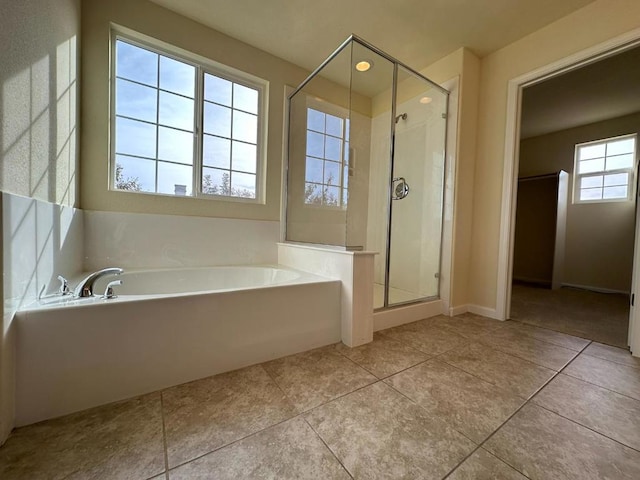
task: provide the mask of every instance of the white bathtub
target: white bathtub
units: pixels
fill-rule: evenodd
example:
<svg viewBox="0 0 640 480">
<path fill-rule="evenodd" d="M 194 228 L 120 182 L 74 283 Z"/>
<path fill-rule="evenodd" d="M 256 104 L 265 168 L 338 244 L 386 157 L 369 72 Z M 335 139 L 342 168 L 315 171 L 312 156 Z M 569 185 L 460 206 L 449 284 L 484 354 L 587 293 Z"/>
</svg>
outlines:
<svg viewBox="0 0 640 480">
<path fill-rule="evenodd" d="M 101 279 L 93 292 L 100 296 L 108 280 L 123 279 L 123 285 L 115 288 L 118 298 L 107 300 L 99 298 L 75 299 L 68 297 L 50 297 L 19 312 L 17 318 L 16 418 L 19 426 L 110 402 L 150 392 L 189 381 L 340 341 L 341 333 L 340 282 L 283 267 L 265 266 L 241 266 L 166 270 L 134 271 Z"/>
</svg>

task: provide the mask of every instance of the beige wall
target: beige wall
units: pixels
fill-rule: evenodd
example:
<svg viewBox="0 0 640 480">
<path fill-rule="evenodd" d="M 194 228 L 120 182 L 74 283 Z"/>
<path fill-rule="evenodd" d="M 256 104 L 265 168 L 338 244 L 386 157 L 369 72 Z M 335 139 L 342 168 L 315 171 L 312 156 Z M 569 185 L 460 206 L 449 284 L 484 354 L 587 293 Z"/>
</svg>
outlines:
<svg viewBox="0 0 640 480">
<path fill-rule="evenodd" d="M 278 220 L 280 216 L 284 89 L 286 84 L 296 86 L 309 74 L 305 70 L 145 0 L 84 0 L 82 16 L 83 36 L 82 69 L 83 73 L 82 152 L 82 208 L 91 210 L 170 214 L 200 216 Z M 180 198 L 112 191 L 108 190 L 109 158 L 109 39 L 111 22 L 204 57 L 259 77 L 269 82 L 266 182 L 266 205 L 184 197 Z M 321 78 L 315 85 L 326 99 L 331 97 L 329 91 L 337 87 Z"/>
<path fill-rule="evenodd" d="M 629 292 L 631 285 L 635 216 L 635 202 L 623 202 L 592 204 L 573 204 L 570 200 L 567 213 L 566 255 L 563 283 L 568 284 Z M 602 122 L 531 138 L 522 141 L 520 145 L 520 177 L 549 173 L 563 169 L 572 175 L 574 166 L 574 149 L 576 144 L 640 131 L 640 113 Z M 572 177 L 570 183 L 569 198 L 572 199 Z"/>
<path fill-rule="evenodd" d="M 0 191 L 50 202 L 69 205 L 77 204 L 77 158 L 78 66 L 80 15 L 80 0 L 34 0 L 30 1 L 3 1 L 0 10 L 0 104 L 1 130 L 0 141 Z M 14 268 L 23 269 L 18 258 L 3 261 L 3 302 L 5 306 L 0 337 L 0 445 L 13 427 L 14 395 L 14 370 L 13 355 L 15 326 L 13 322 L 13 311 L 7 308 L 5 291 L 13 274 L 9 264 L 16 264 Z M 4 245 L 10 244 L 11 231 L 3 231 Z M 37 262 L 34 258 L 26 260 L 29 264 Z M 40 218 L 43 223 L 56 220 Z M 6 217 L 0 224 L 8 225 Z"/>
<path fill-rule="evenodd" d="M 491 309 L 496 308 L 498 255 L 501 211 L 507 93 L 509 80 L 625 33 L 640 26 L 640 3 L 635 0 L 599 0 L 484 58 L 481 68 L 477 155 L 473 197 L 473 217 L 471 253 L 469 277 L 470 299 L 472 303 Z"/>
</svg>

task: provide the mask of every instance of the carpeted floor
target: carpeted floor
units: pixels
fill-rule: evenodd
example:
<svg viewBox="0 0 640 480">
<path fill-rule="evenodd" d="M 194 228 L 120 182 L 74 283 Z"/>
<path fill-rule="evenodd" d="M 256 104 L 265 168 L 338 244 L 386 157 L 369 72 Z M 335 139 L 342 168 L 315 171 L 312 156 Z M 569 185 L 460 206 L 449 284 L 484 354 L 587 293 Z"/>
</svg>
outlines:
<svg viewBox="0 0 640 480">
<path fill-rule="evenodd" d="M 628 296 L 620 294 L 606 294 L 565 287 L 555 290 L 514 283 L 512 293 L 511 319 L 525 323 L 557 331 L 611 345 L 626 348 L 628 331 L 629 303 Z"/>
</svg>

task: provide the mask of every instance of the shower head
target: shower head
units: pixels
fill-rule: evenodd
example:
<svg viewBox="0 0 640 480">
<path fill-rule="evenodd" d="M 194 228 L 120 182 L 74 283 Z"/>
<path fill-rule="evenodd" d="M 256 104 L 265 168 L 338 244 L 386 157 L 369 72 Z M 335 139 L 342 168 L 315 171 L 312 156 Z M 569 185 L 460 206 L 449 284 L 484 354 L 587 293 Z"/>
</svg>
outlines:
<svg viewBox="0 0 640 480">
<path fill-rule="evenodd" d="M 407 119 L 407 113 L 403 113 L 401 114 L 396 116 L 395 119 L 395 123 L 399 123 L 398 122 L 400 119 L 405 120 Z"/>
</svg>

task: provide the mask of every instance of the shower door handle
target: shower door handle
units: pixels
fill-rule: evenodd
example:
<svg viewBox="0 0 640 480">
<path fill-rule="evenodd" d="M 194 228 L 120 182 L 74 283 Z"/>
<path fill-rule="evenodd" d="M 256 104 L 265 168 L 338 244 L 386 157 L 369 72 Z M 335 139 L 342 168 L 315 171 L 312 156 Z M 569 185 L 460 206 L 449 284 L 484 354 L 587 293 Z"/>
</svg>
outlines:
<svg viewBox="0 0 640 480">
<path fill-rule="evenodd" d="M 409 186 L 404 177 L 397 177 L 397 178 L 393 178 L 392 183 L 392 200 L 400 200 L 405 198 L 409 193 Z"/>
</svg>

